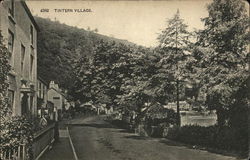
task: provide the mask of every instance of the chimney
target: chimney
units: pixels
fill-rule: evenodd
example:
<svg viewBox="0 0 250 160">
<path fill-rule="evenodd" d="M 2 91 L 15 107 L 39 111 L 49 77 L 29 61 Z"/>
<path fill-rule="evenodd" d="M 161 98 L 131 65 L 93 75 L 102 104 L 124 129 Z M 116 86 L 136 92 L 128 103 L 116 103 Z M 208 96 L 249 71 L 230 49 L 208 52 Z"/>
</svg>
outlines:
<svg viewBox="0 0 250 160">
<path fill-rule="evenodd" d="M 50 81 L 49 88 L 54 88 L 55 83 L 53 82 L 55 81 Z"/>
</svg>

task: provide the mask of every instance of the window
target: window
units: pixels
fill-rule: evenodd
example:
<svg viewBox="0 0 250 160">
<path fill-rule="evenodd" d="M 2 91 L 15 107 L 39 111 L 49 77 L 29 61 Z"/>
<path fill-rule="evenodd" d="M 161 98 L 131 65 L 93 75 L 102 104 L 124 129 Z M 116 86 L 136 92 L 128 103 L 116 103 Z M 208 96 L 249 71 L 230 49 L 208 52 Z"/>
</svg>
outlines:
<svg viewBox="0 0 250 160">
<path fill-rule="evenodd" d="M 33 64 L 34 66 L 33 62 L 34 64 L 34 59 L 33 55 L 30 55 L 30 79 L 33 80 Z"/>
<path fill-rule="evenodd" d="M 38 91 L 39 89 L 39 95 L 38 93 L 40 99 L 41 97 L 41 82 L 39 82 L 39 84 L 38 89 L 39 87 Z"/>
<path fill-rule="evenodd" d="M 11 52 L 13 52 L 14 40 L 14 36 L 13 31 L 12 33 L 9 29 L 8 34 L 8 48 L 9 52 L 13 53 Z"/>
<path fill-rule="evenodd" d="M 43 87 L 43 98 L 45 99 L 46 88 L 44 84 Z"/>
<path fill-rule="evenodd" d="M 8 103 L 11 109 L 12 107 L 13 109 L 14 101 L 14 91 L 10 90 L 8 90 Z"/>
<path fill-rule="evenodd" d="M 21 75 L 24 76 L 24 66 L 25 52 L 25 48 L 21 43 Z"/>
<path fill-rule="evenodd" d="M 9 14 L 13 17 L 14 17 L 14 0 L 10 0 Z"/>
<path fill-rule="evenodd" d="M 34 26 L 30 25 L 30 36 L 31 44 L 33 44 L 34 40 L 33 31 L 33 27 Z"/>
<path fill-rule="evenodd" d="M 14 61 L 13 58 L 13 54 L 12 56 L 13 52 L 14 40 L 14 36 L 13 31 L 12 33 L 9 29 L 8 34 L 8 49 L 11 54 L 10 55 L 9 60 L 11 65 L 13 66 Z"/>
<path fill-rule="evenodd" d="M 44 99 L 44 86 L 42 84 L 41 89 L 41 98 Z"/>
<path fill-rule="evenodd" d="M 33 96 L 30 96 L 30 110 L 31 112 L 34 108 L 33 103 L 33 98 L 34 100 Z"/>
</svg>

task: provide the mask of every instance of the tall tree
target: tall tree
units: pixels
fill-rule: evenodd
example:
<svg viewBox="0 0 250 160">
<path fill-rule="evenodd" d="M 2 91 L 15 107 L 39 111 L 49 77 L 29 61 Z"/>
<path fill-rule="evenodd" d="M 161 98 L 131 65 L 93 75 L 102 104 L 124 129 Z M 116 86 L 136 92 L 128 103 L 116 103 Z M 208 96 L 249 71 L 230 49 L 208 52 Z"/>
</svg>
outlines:
<svg viewBox="0 0 250 160">
<path fill-rule="evenodd" d="M 98 105 L 101 104 L 106 104 L 108 107 L 113 106 L 117 106 L 117 102 L 116 97 L 122 94 L 120 88 L 122 84 L 123 77 L 130 75 L 129 69 L 125 65 L 128 60 L 125 55 L 130 53 L 130 48 L 122 44 L 118 44 L 114 42 L 111 43 L 107 42 L 101 41 L 96 44 L 93 50 L 93 55 L 89 57 L 84 56 L 80 60 L 76 62 L 75 69 L 75 74 L 77 78 L 74 86 L 71 91 L 72 91 L 74 97 L 78 99 L 82 102 L 86 102 L 91 101 Z"/>
<path fill-rule="evenodd" d="M 247 71 L 247 53 L 248 55 L 247 46 L 249 42 L 249 32 L 248 34 L 249 21 L 244 2 L 240 0 L 215 0 L 207 7 L 209 16 L 203 19 L 206 28 L 200 32 L 198 45 L 202 47 L 198 49 L 200 57 L 200 66 L 202 69 L 199 75 L 201 82 L 207 89 L 207 102 L 209 106 L 217 111 L 218 119 L 218 123 L 221 127 L 225 125 L 229 115 L 230 109 L 235 103 L 236 97 L 234 97 L 235 94 L 245 82 L 249 74 Z"/>
<path fill-rule="evenodd" d="M 180 14 L 178 9 L 177 12 L 172 19 L 169 19 L 168 22 L 167 26 L 162 32 L 159 36 L 158 39 L 160 43 L 159 48 L 161 48 L 162 54 L 163 52 L 163 57 L 162 61 L 165 65 L 166 66 L 166 70 L 168 70 L 168 75 L 165 76 L 173 75 L 171 76 L 173 76 L 176 83 L 176 92 L 177 114 L 177 125 L 181 126 L 180 125 L 180 108 L 179 104 L 180 96 L 180 82 L 184 81 L 184 80 L 188 74 L 186 74 L 186 67 L 185 67 L 187 62 L 189 53 L 188 54 L 188 49 L 191 42 L 189 39 L 190 39 L 191 34 L 188 32 L 187 27 L 188 27 L 184 22 L 184 20 L 180 18 Z"/>
</svg>

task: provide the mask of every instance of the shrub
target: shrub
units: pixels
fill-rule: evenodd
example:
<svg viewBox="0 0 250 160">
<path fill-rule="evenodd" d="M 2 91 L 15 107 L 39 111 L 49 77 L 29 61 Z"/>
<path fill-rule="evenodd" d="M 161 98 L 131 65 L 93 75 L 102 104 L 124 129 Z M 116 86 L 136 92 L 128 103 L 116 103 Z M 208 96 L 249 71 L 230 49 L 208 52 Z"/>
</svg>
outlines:
<svg viewBox="0 0 250 160">
<path fill-rule="evenodd" d="M 33 134 L 32 125 L 31 121 L 22 116 L 16 116 L 5 120 L 5 121 L 0 123 L 0 140 L 1 138 L 0 148 L 4 150 L 15 149 L 22 144 L 23 144 L 26 146 L 27 156 L 26 154 L 27 159 L 32 159 L 32 148 Z"/>
<path fill-rule="evenodd" d="M 246 151 L 247 149 L 247 136 L 243 138 L 238 136 L 238 131 L 232 128 L 228 127 L 224 127 L 212 126 L 206 127 L 194 125 L 188 125 L 180 128 L 176 127 L 170 128 L 168 132 L 167 138 L 170 139 L 177 141 L 183 142 L 187 144 L 204 146 L 205 147 L 211 147 L 216 149 L 231 150 L 242 152 Z"/>
</svg>

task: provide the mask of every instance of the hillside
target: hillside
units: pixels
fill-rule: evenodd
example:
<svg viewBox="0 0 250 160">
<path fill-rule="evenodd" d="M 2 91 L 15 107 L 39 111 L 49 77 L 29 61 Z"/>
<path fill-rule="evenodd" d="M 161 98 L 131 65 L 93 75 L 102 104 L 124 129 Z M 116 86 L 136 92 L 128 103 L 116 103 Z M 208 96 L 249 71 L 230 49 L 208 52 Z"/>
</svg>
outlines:
<svg viewBox="0 0 250 160">
<path fill-rule="evenodd" d="M 62 87 L 66 89 L 71 87 L 73 80 L 74 76 L 72 74 L 72 61 L 79 58 L 82 55 L 91 55 L 94 44 L 102 39 L 102 40 L 107 41 L 114 41 L 118 43 L 122 43 L 128 45 L 136 45 L 132 43 L 125 40 L 122 40 L 98 34 L 92 31 L 88 31 L 74 27 L 63 24 L 57 21 L 51 21 L 50 19 L 46 19 L 38 17 L 34 17 L 40 28 L 40 32 L 38 34 L 38 75 L 42 78 L 47 82 L 53 80 L 57 82 Z"/>
</svg>

